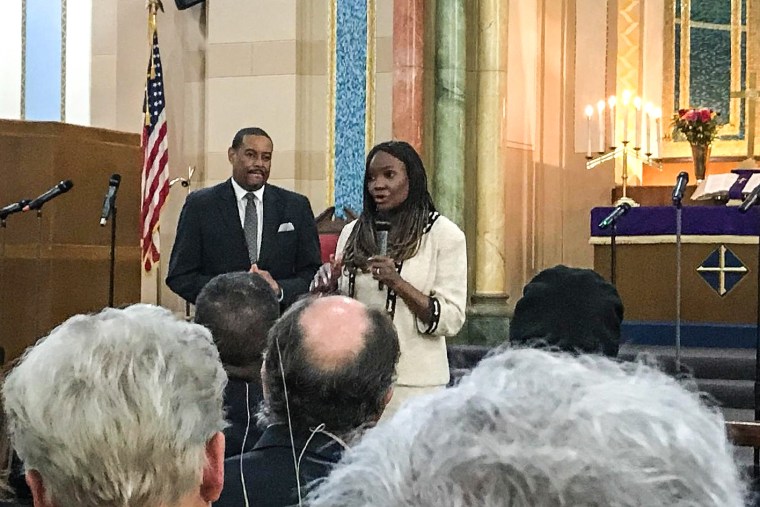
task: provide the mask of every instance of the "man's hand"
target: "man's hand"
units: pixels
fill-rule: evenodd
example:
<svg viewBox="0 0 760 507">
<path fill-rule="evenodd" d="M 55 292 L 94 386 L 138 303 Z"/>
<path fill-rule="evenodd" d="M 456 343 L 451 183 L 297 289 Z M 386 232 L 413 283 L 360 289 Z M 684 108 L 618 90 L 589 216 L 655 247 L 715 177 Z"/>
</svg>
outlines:
<svg viewBox="0 0 760 507">
<path fill-rule="evenodd" d="M 257 265 L 253 264 L 249 272 L 257 274 L 263 278 L 270 286 L 278 298 L 281 296 L 282 290 L 278 283 L 275 281 L 269 272 L 265 270 L 259 269 Z"/>
</svg>

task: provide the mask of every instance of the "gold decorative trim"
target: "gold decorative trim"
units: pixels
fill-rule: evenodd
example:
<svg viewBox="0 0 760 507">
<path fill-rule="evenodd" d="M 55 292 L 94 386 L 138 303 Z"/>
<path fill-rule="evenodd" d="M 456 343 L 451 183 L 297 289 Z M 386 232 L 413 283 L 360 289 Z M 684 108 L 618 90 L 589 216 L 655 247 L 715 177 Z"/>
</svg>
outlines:
<svg viewBox="0 0 760 507">
<path fill-rule="evenodd" d="M 730 90 L 738 90 L 742 89 L 741 74 L 741 36 L 744 28 L 741 22 L 741 0 L 731 0 L 730 43 L 731 50 L 730 73 Z M 741 101 L 737 98 L 733 98 L 729 100 L 728 123 L 722 128 L 720 133 L 724 135 L 738 135 L 741 121 Z"/>
<path fill-rule="evenodd" d="M 335 125 L 336 83 L 336 49 L 337 27 L 337 0 L 332 0 L 329 2 L 328 17 L 327 63 L 328 73 L 328 100 L 327 104 L 328 112 L 327 146 L 326 153 L 326 172 L 327 182 L 326 205 L 329 207 L 335 205 Z"/>
<path fill-rule="evenodd" d="M 375 122 L 376 100 L 375 92 L 376 68 L 376 4 L 375 0 L 367 0 L 367 23 L 366 66 L 365 117 L 365 153 L 368 153 L 374 145 L 375 141 Z"/>
<path fill-rule="evenodd" d="M 60 122 L 66 122 L 66 63 L 67 55 L 66 51 L 67 45 L 67 0 L 61 0 L 61 80 L 60 103 Z"/>
<path fill-rule="evenodd" d="M 682 235 L 681 242 L 685 244 L 715 244 L 719 243 L 736 244 L 758 244 L 757 236 L 716 235 L 715 235 Z M 676 240 L 674 233 L 670 235 L 626 236 L 616 236 L 616 244 L 674 244 Z M 589 244 L 596 246 L 610 245 L 611 241 L 609 237 L 599 236 L 592 236 L 589 240 Z"/>
<path fill-rule="evenodd" d="M 633 110 L 633 97 L 642 95 L 642 78 L 641 65 L 643 52 L 642 35 L 642 11 L 643 5 L 640 0 L 620 0 L 619 5 L 617 27 L 617 59 L 616 94 L 620 97 L 627 89 L 631 94 L 631 101 L 628 106 Z M 642 178 L 642 168 L 636 163 L 626 169 L 629 178 L 632 177 L 639 182 Z M 636 115 L 628 113 L 628 128 L 629 136 L 635 137 L 635 131 Z M 616 181 L 621 181 L 624 170 L 621 161 L 617 161 L 615 169 Z M 624 133 L 624 115 L 618 115 L 620 124 L 616 126 L 616 132 Z"/>
<path fill-rule="evenodd" d="M 26 4 L 26 0 L 22 0 L 22 4 L 21 8 L 22 12 L 21 27 L 21 75 L 20 98 L 20 119 L 25 120 L 25 97 L 26 63 Z"/>
<path fill-rule="evenodd" d="M 662 120 L 663 136 L 667 139 L 671 138 L 668 129 L 672 114 L 677 108 L 674 102 L 675 71 L 674 67 L 675 57 L 675 0 L 665 0 L 663 16 L 664 20 L 663 29 L 663 74 L 662 105 Z"/>
<path fill-rule="evenodd" d="M 689 87 L 690 79 L 690 65 L 686 62 L 690 62 L 690 31 L 691 25 L 690 10 L 691 0 L 681 0 L 681 10 L 680 25 L 681 23 L 680 50 L 679 89 L 679 103 L 676 108 L 688 108 L 690 104 L 690 91 Z"/>
</svg>

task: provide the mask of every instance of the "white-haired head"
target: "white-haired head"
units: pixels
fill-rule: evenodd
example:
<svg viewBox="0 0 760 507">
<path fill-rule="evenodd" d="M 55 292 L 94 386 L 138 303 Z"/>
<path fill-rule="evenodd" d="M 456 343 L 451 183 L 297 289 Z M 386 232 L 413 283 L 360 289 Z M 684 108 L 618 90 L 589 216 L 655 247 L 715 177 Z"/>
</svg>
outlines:
<svg viewBox="0 0 760 507">
<path fill-rule="evenodd" d="M 743 506 L 744 490 L 725 435 L 723 416 L 701 403 L 698 393 L 689 392 L 671 378 L 643 364 L 620 364 L 599 356 L 574 357 L 538 350 L 512 349 L 486 359 L 456 387 L 412 401 L 387 422 L 368 432 L 358 445 L 345 453 L 341 462 L 310 496 L 310 506 L 422 507 L 569 506 Z"/>
<path fill-rule="evenodd" d="M 219 494 L 206 481 L 222 474 L 215 469 L 219 443 L 223 454 L 224 440 L 219 432 L 225 427 L 222 400 L 226 377 L 209 331 L 202 326 L 178 320 L 165 308 L 141 304 L 122 309 L 107 309 L 95 315 L 80 315 L 70 318 L 25 353 L 21 362 L 7 377 L 3 390 L 6 411 L 13 443 L 27 470 L 44 484 L 45 501 L 63 506 L 175 506 L 191 495 Z"/>
</svg>

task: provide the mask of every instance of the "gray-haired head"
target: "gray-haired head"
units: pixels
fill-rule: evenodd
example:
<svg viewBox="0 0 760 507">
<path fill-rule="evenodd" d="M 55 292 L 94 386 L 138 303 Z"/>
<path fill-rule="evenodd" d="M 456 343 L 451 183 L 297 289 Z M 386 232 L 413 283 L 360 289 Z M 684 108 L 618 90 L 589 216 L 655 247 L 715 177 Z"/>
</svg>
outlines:
<svg viewBox="0 0 760 507">
<path fill-rule="evenodd" d="M 215 486 L 205 483 L 210 476 L 221 478 L 221 472 L 215 468 L 223 458 L 223 436 L 217 433 L 225 427 L 221 396 L 227 379 L 208 331 L 202 326 L 178 320 L 166 309 L 141 304 L 122 309 L 107 309 L 95 315 L 78 315 L 67 320 L 25 353 L 20 364 L 8 375 L 3 390 L 10 431 L 15 448 L 32 477 L 39 477 L 46 493 L 44 500 L 35 494 L 35 501 L 45 501 L 63 506 L 173 506 L 193 495 L 201 495 L 206 502 L 215 500 Z M 222 456 L 216 456 L 220 443 Z"/>
<path fill-rule="evenodd" d="M 371 430 L 356 447 L 348 451 L 329 477 L 310 494 L 310 507 L 372 506 L 416 507 L 525 506 L 691 506 L 742 507 L 744 490 L 725 435 L 723 416 L 701 403 L 698 393 L 690 392 L 665 375 L 642 364 L 619 364 L 600 356 L 573 356 L 528 349 L 512 349 L 486 359 L 456 387 L 411 401 L 386 423 Z"/>
</svg>

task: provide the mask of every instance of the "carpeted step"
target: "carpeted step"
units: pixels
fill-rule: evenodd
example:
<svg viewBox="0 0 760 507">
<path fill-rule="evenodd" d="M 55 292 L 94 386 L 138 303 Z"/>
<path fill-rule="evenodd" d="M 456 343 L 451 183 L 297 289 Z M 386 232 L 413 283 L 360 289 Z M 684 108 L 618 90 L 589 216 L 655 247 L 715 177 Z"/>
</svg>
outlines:
<svg viewBox="0 0 760 507">
<path fill-rule="evenodd" d="M 755 351 L 751 349 L 725 348 L 681 348 L 681 363 L 693 377 L 700 379 L 754 380 L 755 370 Z M 646 356 L 655 359 L 660 368 L 670 373 L 675 373 L 675 347 L 657 346 L 642 346 L 625 344 L 620 348 L 619 358 L 627 361 Z"/>
</svg>

